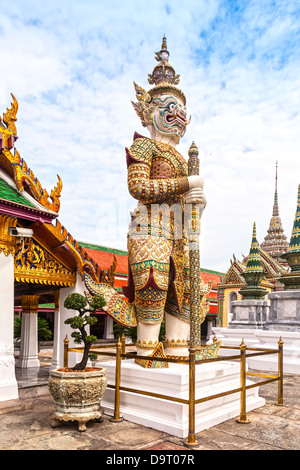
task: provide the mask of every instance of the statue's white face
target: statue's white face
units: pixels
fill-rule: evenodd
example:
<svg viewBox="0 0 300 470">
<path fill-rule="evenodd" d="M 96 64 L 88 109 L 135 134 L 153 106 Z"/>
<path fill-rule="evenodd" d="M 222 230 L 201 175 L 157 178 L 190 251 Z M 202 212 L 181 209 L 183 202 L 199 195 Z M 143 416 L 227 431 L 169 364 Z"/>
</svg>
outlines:
<svg viewBox="0 0 300 470">
<path fill-rule="evenodd" d="M 152 114 L 153 120 L 153 124 L 157 131 L 163 134 L 171 135 L 176 136 L 178 140 L 185 134 L 186 127 L 189 122 L 187 118 L 186 108 L 182 100 L 172 95 L 162 95 L 153 99 L 156 106 Z"/>
</svg>

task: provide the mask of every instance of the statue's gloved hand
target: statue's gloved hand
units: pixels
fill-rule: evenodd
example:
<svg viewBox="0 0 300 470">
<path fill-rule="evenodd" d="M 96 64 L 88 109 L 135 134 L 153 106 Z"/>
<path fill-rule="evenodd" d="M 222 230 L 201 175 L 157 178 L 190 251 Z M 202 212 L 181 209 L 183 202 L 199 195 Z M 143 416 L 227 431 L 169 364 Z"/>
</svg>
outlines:
<svg viewBox="0 0 300 470">
<path fill-rule="evenodd" d="M 202 188 L 203 190 L 204 184 L 204 180 L 202 176 L 198 175 L 191 175 L 193 176 L 188 176 L 189 188 L 189 189 L 198 188 Z"/>
<path fill-rule="evenodd" d="M 205 207 L 207 203 L 203 188 L 204 184 L 204 180 L 202 176 L 201 176 L 193 175 L 195 176 L 190 176 L 188 177 L 189 185 L 189 190 L 185 193 L 184 197 L 185 203 L 189 204 L 192 203 L 200 204 Z"/>
</svg>

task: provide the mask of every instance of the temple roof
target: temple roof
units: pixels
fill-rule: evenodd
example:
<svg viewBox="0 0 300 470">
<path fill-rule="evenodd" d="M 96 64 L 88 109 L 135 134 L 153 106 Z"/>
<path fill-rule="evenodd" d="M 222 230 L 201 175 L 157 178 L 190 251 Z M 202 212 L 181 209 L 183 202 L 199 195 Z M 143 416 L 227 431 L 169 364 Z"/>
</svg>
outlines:
<svg viewBox="0 0 300 470">
<path fill-rule="evenodd" d="M 15 300 L 32 289 L 47 302 L 52 301 L 54 290 L 58 286 L 71 286 L 76 282 L 76 271 L 84 278 L 84 272 L 88 272 L 95 281 L 101 281 L 114 285 L 114 274 L 117 262 L 113 254 L 111 265 L 106 272 L 92 257 L 72 236 L 57 219 L 60 207 L 60 198 L 62 183 L 59 175 L 57 185 L 49 195 L 16 149 L 15 144 L 18 137 L 15 123 L 18 106 L 16 98 L 12 95 L 13 101 L 0 120 L 0 214 L 10 221 L 15 220 L 18 227 L 29 228 L 33 231 L 32 237 L 25 237 L 23 245 L 17 244 L 15 252 Z M 36 254 L 34 262 L 29 266 L 25 258 L 27 252 Z M 55 218 L 57 223 L 52 224 Z"/>
<path fill-rule="evenodd" d="M 286 236 L 285 236 L 279 212 L 278 198 L 277 183 L 278 178 L 277 171 L 277 161 L 276 163 L 275 189 L 273 209 L 272 216 L 270 221 L 269 228 L 263 242 L 261 244 L 261 248 L 273 258 L 284 266 L 287 266 L 287 262 L 279 257 L 288 250 L 289 244 Z"/>
<path fill-rule="evenodd" d="M 13 101 L 11 105 L 3 115 L 3 121 L 0 115 L 0 169 L 12 179 L 17 191 L 26 197 L 25 193 L 29 194 L 38 204 L 37 209 L 40 205 L 47 211 L 57 215 L 60 208 L 60 198 L 62 187 L 62 183 L 59 175 L 56 187 L 51 192 L 49 197 L 47 190 L 43 188 L 40 182 L 36 177 L 31 169 L 27 166 L 26 162 L 20 155 L 14 144 L 18 138 L 16 124 L 17 119 L 18 103 L 15 97 L 12 95 Z"/>
<path fill-rule="evenodd" d="M 1 174 L 0 177 L 0 199 L 12 202 L 16 204 L 20 204 L 24 206 L 35 207 L 33 203 L 32 203 L 21 194 L 12 186 L 6 181 L 2 178 L 1 179 Z"/>
<path fill-rule="evenodd" d="M 86 251 L 96 262 L 100 264 L 103 269 L 108 269 L 112 264 L 115 256 L 117 263 L 117 270 L 116 274 L 123 275 L 127 276 L 128 270 L 128 255 L 127 251 L 120 250 L 113 248 L 103 246 L 86 242 L 79 241 L 79 243 Z"/>
<path fill-rule="evenodd" d="M 3 170 L 0 165 L 0 210 L 1 214 L 10 215 L 28 221 L 52 222 L 50 221 L 58 215 L 56 213 L 46 208 L 35 200 L 31 195 L 24 190 L 19 190 L 13 178 Z M 1 165 L 1 152 L 0 154 L 0 163 Z"/>
<path fill-rule="evenodd" d="M 258 251 L 262 268 L 265 274 L 263 280 L 263 284 L 271 287 L 278 279 L 282 275 L 288 271 L 258 245 Z M 248 256 L 244 257 L 242 261 L 237 260 L 234 255 L 234 261 L 231 261 L 231 265 L 228 270 L 224 277 L 219 285 L 219 287 L 226 285 L 245 285 L 245 278 L 241 275 L 247 271 L 247 262 L 251 257 L 250 252 Z"/>
</svg>

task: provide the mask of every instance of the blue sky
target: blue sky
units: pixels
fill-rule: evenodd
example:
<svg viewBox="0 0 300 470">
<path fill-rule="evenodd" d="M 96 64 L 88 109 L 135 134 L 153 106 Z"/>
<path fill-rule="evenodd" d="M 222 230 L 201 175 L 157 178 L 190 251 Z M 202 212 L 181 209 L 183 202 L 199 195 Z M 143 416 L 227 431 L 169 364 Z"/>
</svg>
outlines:
<svg viewBox="0 0 300 470">
<path fill-rule="evenodd" d="M 171 63 L 181 76 L 179 87 L 184 91 L 192 120 L 178 148 L 185 157 L 192 140 L 198 145 L 208 204 L 202 219 L 201 244 L 201 263 L 204 268 L 226 271 L 233 253 L 240 259 L 249 251 L 253 222 L 256 221 L 258 242 L 262 242 L 267 232 L 272 212 L 276 160 L 278 164 L 279 209 L 286 236 L 290 238 L 296 208 L 297 188 L 300 181 L 300 58 L 300 1 L 226 0 L 146 1 L 142 0 L 120 1 L 89 0 L 13 1 L 8 5 L 0 0 L 1 17 L 0 34 L 1 47 L 0 108 L 2 113 L 10 103 L 10 92 L 19 100 L 17 149 L 50 194 L 58 173 L 63 180 L 60 219 L 75 239 L 126 249 L 128 214 L 136 205 L 128 193 L 124 147 L 130 147 L 134 131 L 147 135 L 132 107 L 131 100 L 135 100 L 133 81 L 148 89 L 147 77 L 156 64 L 153 54 L 160 49 L 162 37 L 166 34 Z"/>
</svg>

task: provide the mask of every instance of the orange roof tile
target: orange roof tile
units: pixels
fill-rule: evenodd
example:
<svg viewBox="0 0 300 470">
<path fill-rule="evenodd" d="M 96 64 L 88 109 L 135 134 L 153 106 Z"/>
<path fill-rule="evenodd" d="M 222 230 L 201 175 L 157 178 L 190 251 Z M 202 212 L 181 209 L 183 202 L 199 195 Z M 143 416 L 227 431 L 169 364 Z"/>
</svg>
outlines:
<svg viewBox="0 0 300 470">
<path fill-rule="evenodd" d="M 109 269 L 112 265 L 114 260 L 114 255 L 117 259 L 117 263 L 116 272 L 121 273 L 127 275 L 128 271 L 128 260 L 127 256 L 109 252 L 88 248 L 83 245 L 86 251 L 94 260 L 100 267 L 100 268 L 105 270 Z"/>
</svg>

